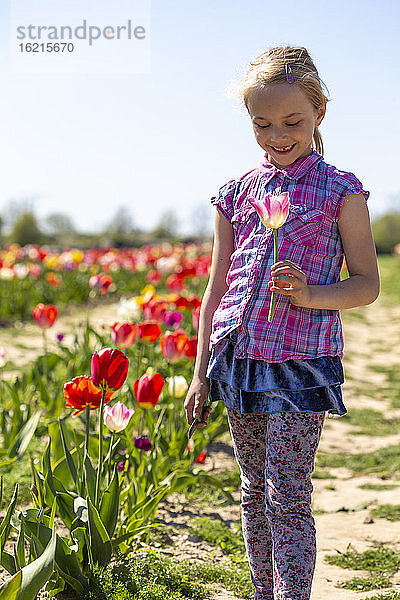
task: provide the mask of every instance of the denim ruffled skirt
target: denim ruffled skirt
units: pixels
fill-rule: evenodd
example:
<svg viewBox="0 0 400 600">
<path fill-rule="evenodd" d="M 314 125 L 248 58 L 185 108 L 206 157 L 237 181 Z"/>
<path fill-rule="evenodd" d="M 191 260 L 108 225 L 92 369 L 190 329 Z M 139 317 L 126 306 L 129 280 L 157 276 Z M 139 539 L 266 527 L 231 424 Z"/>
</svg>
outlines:
<svg viewBox="0 0 400 600">
<path fill-rule="evenodd" d="M 279 363 L 271 363 L 250 358 L 235 358 L 234 353 L 238 330 L 233 330 L 212 349 L 206 375 L 210 380 L 210 398 L 212 402 L 223 401 L 226 407 L 238 410 L 243 414 L 265 414 L 277 412 L 320 412 L 327 411 L 332 414 L 342 415 L 347 412 L 343 402 L 341 386 L 344 382 L 343 368 L 340 356 L 327 356 L 310 359 L 293 359 Z"/>
</svg>

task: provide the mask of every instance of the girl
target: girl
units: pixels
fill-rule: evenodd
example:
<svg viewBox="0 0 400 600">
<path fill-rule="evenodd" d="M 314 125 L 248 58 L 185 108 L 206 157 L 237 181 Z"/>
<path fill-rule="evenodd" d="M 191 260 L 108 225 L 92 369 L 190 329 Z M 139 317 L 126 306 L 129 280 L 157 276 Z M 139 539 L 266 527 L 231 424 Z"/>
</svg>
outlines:
<svg viewBox="0 0 400 600">
<path fill-rule="evenodd" d="M 367 205 L 369 194 L 352 172 L 341 171 L 324 161 L 322 140 L 318 128 L 325 115 L 327 100 L 318 73 L 306 49 L 302 47 L 279 47 L 268 50 L 251 63 L 239 92 L 251 120 L 256 140 L 266 154 L 257 168 L 223 185 L 211 202 L 216 206 L 214 247 L 210 277 L 201 307 L 197 356 L 194 375 L 184 404 L 189 425 L 199 417 L 208 395 L 211 402 L 222 400 L 225 404 L 236 459 L 241 470 L 241 503 L 243 531 L 256 600 L 305 600 L 310 598 L 316 555 L 315 523 L 311 512 L 312 472 L 326 412 L 342 415 L 347 412 L 341 396 L 343 343 L 339 310 L 372 303 L 379 295 L 379 276 Z M 264 198 L 267 192 L 290 193 L 289 217 L 278 230 L 280 260 L 273 265 L 273 230 L 265 228 L 249 199 Z M 272 291 L 277 294 L 273 321 L 267 321 Z M 344 256 L 350 277 L 341 282 L 340 273 Z M 205 426 L 212 409 L 205 407 L 200 426 Z"/>
</svg>

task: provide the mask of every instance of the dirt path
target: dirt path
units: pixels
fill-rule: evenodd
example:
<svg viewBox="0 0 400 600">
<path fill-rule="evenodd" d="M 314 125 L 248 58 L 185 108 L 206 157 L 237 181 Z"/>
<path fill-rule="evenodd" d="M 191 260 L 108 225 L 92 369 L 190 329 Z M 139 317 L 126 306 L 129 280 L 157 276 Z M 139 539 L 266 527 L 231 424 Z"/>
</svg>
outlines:
<svg viewBox="0 0 400 600">
<path fill-rule="evenodd" d="M 336 550 L 345 551 L 350 542 L 359 552 L 383 543 L 400 550 L 400 521 L 391 522 L 377 518 L 370 520 L 370 509 L 379 504 L 398 504 L 400 487 L 389 491 L 379 491 L 359 489 L 363 483 L 383 483 L 376 475 L 354 477 L 344 464 L 340 469 L 329 469 L 334 479 L 313 479 L 314 488 L 313 503 L 317 528 L 318 554 L 313 587 L 312 600 L 352 600 L 376 595 L 380 591 L 354 592 L 336 587 L 337 583 L 358 576 L 368 576 L 367 572 L 344 569 L 326 564 L 323 558 L 328 554 L 335 554 Z M 342 313 L 345 339 L 345 354 L 344 363 L 347 380 L 344 386 L 344 400 L 349 412 L 355 408 L 370 408 L 384 412 L 388 416 L 400 416 L 400 410 L 393 410 L 385 397 L 385 374 L 376 371 L 377 366 L 399 365 L 400 307 L 385 307 L 379 299 L 373 305 Z M 179 560 L 186 558 L 219 561 L 225 558 L 221 550 L 189 534 L 186 527 L 189 519 L 196 515 L 220 518 L 232 525 L 240 519 L 240 505 L 216 508 L 211 506 L 199 511 L 187 504 L 179 494 L 175 494 L 160 506 L 158 517 L 177 527 L 168 544 L 161 549 L 164 553 Z M 320 445 L 321 452 L 367 452 L 391 445 L 400 443 L 400 432 L 385 436 L 352 435 L 350 431 L 354 428 L 342 419 L 332 416 L 326 419 Z M 0 344 L 6 348 L 11 367 L 15 369 L 41 353 L 41 340 L 35 325 L 30 324 L 16 330 L 0 330 Z M 217 469 L 233 468 L 234 460 L 231 446 L 227 437 L 224 443 L 215 444 L 209 448 L 209 455 L 204 465 L 206 469 Z M 54 328 L 49 331 L 49 348 L 57 345 L 56 335 L 59 331 L 65 334 L 64 342 L 71 340 L 78 321 L 87 315 L 74 312 L 69 315 L 60 316 Z M 91 323 L 106 331 L 117 318 L 116 304 L 95 308 L 91 314 Z M 236 597 L 216 586 L 214 600 L 232 600 Z M 400 591 L 400 573 L 393 578 L 395 585 L 391 588 Z M 382 386 L 373 398 L 363 393 Z M 235 499 L 240 500 L 240 492 L 234 492 Z"/>
</svg>

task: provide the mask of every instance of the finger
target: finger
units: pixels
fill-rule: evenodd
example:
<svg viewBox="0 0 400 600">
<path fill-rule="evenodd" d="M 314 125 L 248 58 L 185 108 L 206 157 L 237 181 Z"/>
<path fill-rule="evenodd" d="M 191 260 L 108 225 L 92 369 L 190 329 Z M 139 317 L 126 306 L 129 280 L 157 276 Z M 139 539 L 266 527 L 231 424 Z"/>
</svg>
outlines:
<svg viewBox="0 0 400 600">
<path fill-rule="evenodd" d="M 195 419 L 199 418 L 201 414 L 203 405 L 205 401 L 205 400 L 198 396 L 196 396 L 194 405 L 193 410 L 193 415 Z"/>
</svg>

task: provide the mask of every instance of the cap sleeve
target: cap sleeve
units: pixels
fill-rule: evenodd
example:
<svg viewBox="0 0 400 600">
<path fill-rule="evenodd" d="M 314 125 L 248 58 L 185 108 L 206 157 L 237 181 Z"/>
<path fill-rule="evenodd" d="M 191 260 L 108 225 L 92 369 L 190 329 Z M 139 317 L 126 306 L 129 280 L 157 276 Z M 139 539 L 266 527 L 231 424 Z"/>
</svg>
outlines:
<svg viewBox="0 0 400 600">
<path fill-rule="evenodd" d="M 222 214 L 226 219 L 230 222 L 234 213 L 234 204 L 233 204 L 236 185 L 235 180 L 231 180 L 221 187 L 218 191 L 217 195 L 213 196 L 210 201 Z"/>
<path fill-rule="evenodd" d="M 348 172 L 336 171 L 336 176 L 333 183 L 332 196 L 333 204 L 332 208 L 333 212 L 332 216 L 336 222 L 338 221 L 345 197 L 349 194 L 354 193 L 363 193 L 366 203 L 370 195 L 370 192 L 364 189 L 362 184 L 356 176 L 352 173 Z"/>
</svg>

